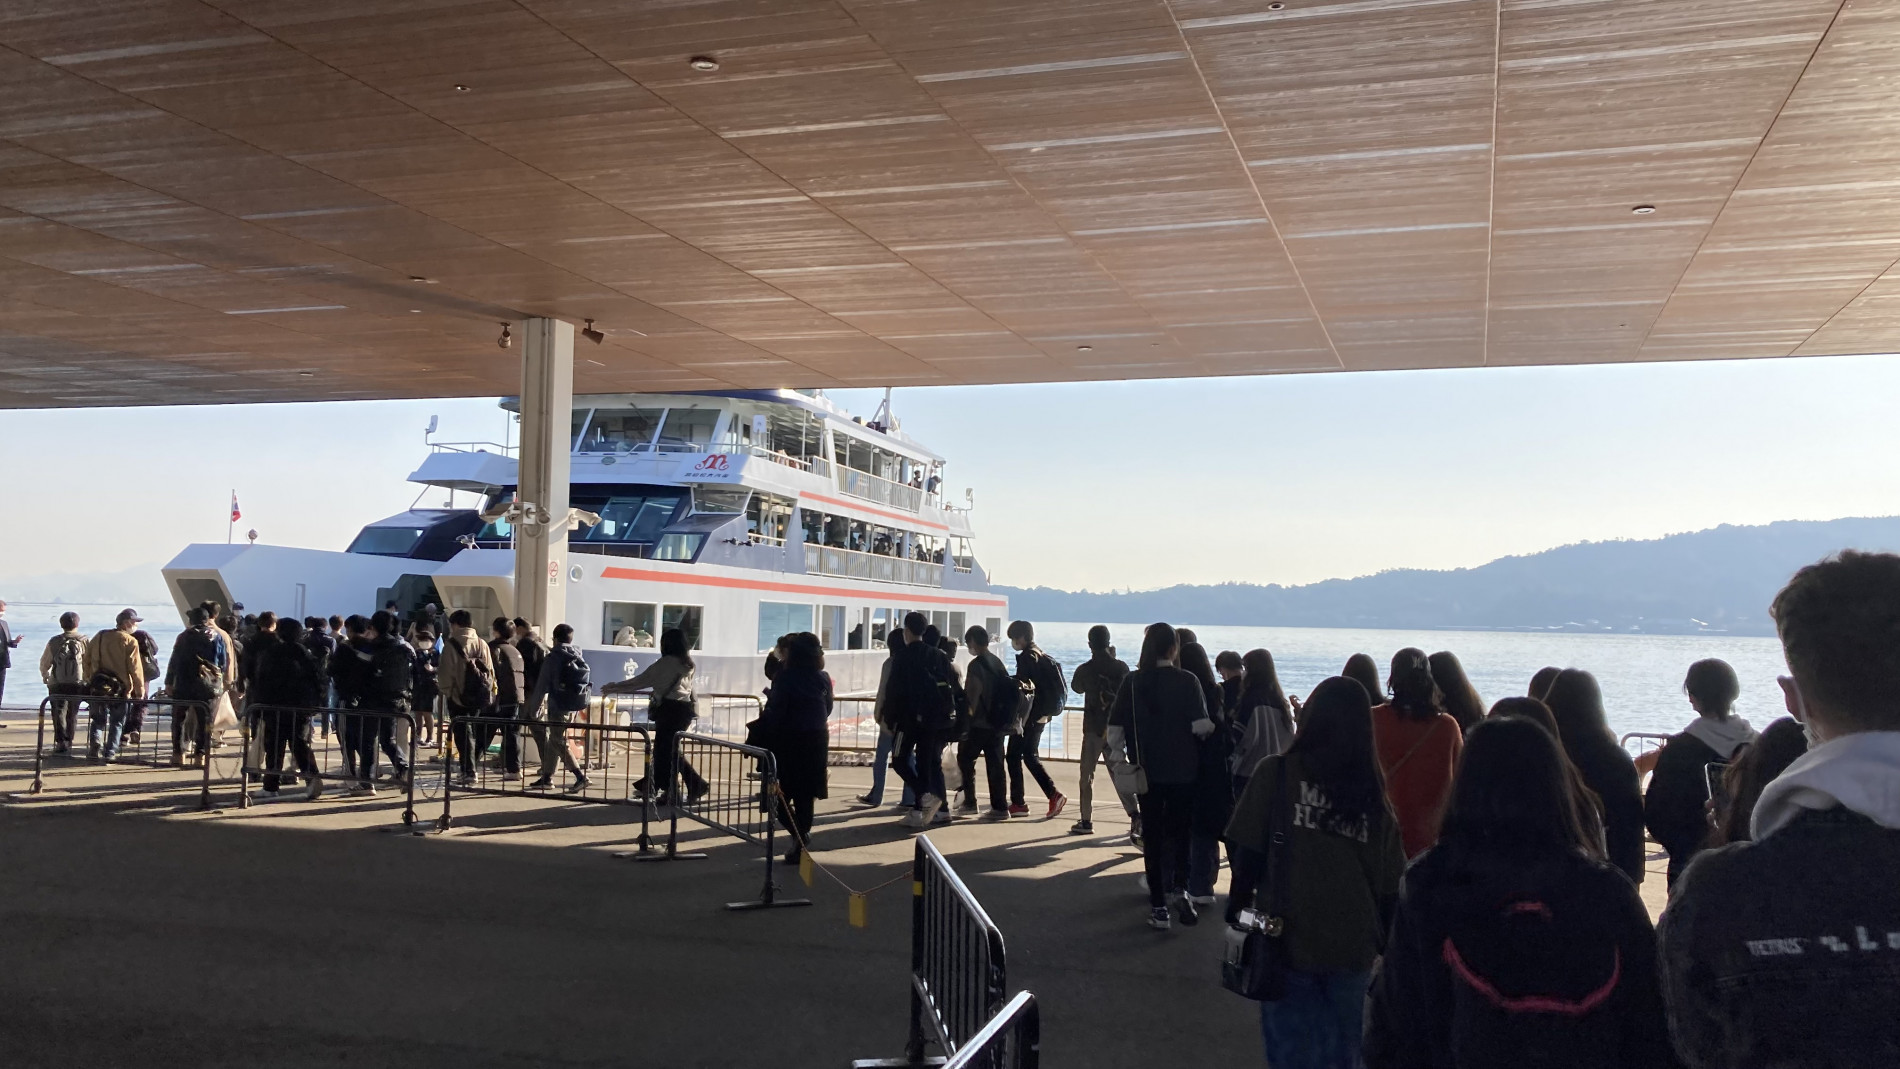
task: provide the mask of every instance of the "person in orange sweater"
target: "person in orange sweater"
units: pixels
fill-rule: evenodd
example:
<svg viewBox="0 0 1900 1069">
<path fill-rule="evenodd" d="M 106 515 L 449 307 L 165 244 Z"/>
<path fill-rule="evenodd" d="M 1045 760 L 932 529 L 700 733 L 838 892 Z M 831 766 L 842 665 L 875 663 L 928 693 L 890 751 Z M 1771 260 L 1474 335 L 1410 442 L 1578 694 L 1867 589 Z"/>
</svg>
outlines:
<svg viewBox="0 0 1900 1069">
<path fill-rule="evenodd" d="M 1408 647 L 1394 655 L 1388 680 L 1391 699 L 1373 709 L 1372 718 L 1376 745 L 1388 796 L 1398 820 L 1403 848 L 1409 860 L 1436 842 L 1440 816 L 1449 797 L 1463 739 L 1457 721 L 1443 710 L 1441 693 L 1432 677 L 1425 652 Z"/>
</svg>

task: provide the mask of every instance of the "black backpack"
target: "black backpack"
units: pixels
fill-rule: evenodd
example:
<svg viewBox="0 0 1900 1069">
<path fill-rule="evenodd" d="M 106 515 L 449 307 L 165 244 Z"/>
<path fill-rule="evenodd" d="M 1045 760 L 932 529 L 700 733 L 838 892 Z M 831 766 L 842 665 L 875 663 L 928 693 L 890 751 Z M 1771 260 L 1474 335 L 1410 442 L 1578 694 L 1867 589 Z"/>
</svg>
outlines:
<svg viewBox="0 0 1900 1069">
<path fill-rule="evenodd" d="M 458 704 L 467 709 L 485 709 L 495 698 L 494 671 L 488 662 L 477 660 L 473 651 L 480 643 L 478 639 L 465 644 L 458 643 L 458 649 L 462 656 L 464 667 Z"/>
<path fill-rule="evenodd" d="M 1038 719 L 1046 722 L 1062 712 L 1068 693 L 1061 665 L 1045 652 L 1037 648 L 1034 662 L 1030 676 L 1034 684 L 1036 692 L 1036 706 Z"/>
</svg>

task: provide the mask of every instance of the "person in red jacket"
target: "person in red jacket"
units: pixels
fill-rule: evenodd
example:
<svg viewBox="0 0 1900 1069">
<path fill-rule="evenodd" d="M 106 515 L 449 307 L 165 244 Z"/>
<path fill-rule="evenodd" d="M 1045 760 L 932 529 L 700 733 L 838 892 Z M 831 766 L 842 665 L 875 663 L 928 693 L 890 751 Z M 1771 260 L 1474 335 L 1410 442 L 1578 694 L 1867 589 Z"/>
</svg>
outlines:
<svg viewBox="0 0 1900 1069">
<path fill-rule="evenodd" d="M 1450 792 L 1463 738 L 1457 721 L 1442 710 L 1442 696 L 1432 676 L 1425 652 L 1408 647 L 1394 655 L 1388 683 L 1392 698 L 1373 709 L 1374 735 L 1388 795 L 1398 820 L 1406 858 L 1415 857 L 1436 841 L 1439 820 Z"/>
</svg>

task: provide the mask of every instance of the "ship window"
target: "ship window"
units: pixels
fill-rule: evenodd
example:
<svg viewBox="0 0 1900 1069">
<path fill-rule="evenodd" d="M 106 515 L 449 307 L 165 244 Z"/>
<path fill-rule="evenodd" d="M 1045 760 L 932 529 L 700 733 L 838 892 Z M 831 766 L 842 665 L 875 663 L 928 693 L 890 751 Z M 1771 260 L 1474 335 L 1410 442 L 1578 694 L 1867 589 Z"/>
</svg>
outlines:
<svg viewBox="0 0 1900 1069">
<path fill-rule="evenodd" d="M 592 453 L 624 453 L 648 450 L 666 410 L 657 408 L 634 408 L 630 409 L 602 409 L 596 411 L 583 436 L 580 451 Z"/>
<path fill-rule="evenodd" d="M 758 630 L 758 649 L 762 652 L 772 650 L 781 636 L 792 633 L 812 631 L 813 625 L 813 607 L 808 604 L 796 604 L 761 601 L 759 605 Z"/>
<path fill-rule="evenodd" d="M 855 650 L 866 648 L 866 640 L 867 624 L 870 609 L 860 608 L 851 611 L 852 626 L 847 635 L 846 648 Z"/>
<path fill-rule="evenodd" d="M 347 552 L 361 554 L 397 556 L 407 556 L 421 539 L 425 529 L 410 527 L 365 527 L 348 547 Z"/>
<path fill-rule="evenodd" d="M 846 610 L 844 606 L 826 605 L 819 608 L 819 633 L 822 645 L 829 650 L 840 650 L 845 648 L 846 636 Z"/>
<path fill-rule="evenodd" d="M 1003 635 L 1003 626 L 1001 618 L 987 618 L 985 625 L 986 629 L 990 636 L 993 643 L 999 641 Z"/>
<path fill-rule="evenodd" d="M 891 627 L 890 610 L 883 608 L 873 608 L 871 612 L 871 648 L 876 649 L 885 648 Z"/>
<path fill-rule="evenodd" d="M 680 499 L 677 493 L 611 498 L 596 509 L 601 521 L 592 527 L 583 527 L 576 530 L 572 537 L 575 541 L 596 543 L 615 542 L 632 542 L 651 543 L 659 539 L 661 530 L 672 518 Z"/>
<path fill-rule="evenodd" d="M 657 646 L 655 623 L 657 605 L 649 603 L 631 603 L 607 602 L 603 606 L 602 644 L 651 649 Z"/>
<path fill-rule="evenodd" d="M 689 649 L 697 650 L 701 646 L 703 610 L 700 606 L 664 605 L 662 609 L 661 632 L 677 628 L 684 632 Z"/>
<path fill-rule="evenodd" d="M 663 534 L 656 545 L 653 554 L 653 559 L 690 562 L 696 557 L 707 536 L 702 533 L 676 533 Z"/>
<path fill-rule="evenodd" d="M 966 630 L 966 613 L 953 611 L 948 614 L 949 631 L 947 633 L 956 638 L 960 644 L 964 641 L 963 637 Z"/>
<path fill-rule="evenodd" d="M 745 509 L 750 491 L 741 487 L 692 486 L 692 511 L 696 514 L 736 515 Z"/>
<path fill-rule="evenodd" d="M 673 408 L 667 409 L 658 444 L 659 451 L 703 451 L 703 447 L 711 442 L 720 414 L 718 409 Z"/>
</svg>

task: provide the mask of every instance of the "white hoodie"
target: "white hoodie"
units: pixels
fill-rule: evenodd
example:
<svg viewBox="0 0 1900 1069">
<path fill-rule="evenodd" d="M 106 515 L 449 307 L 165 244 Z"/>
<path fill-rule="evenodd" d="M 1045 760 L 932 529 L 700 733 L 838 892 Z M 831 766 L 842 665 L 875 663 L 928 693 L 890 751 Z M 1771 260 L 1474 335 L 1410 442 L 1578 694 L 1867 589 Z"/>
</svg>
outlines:
<svg viewBox="0 0 1900 1069">
<path fill-rule="evenodd" d="M 1852 733 L 1811 748 L 1765 788 L 1751 815 L 1751 833 L 1756 840 L 1764 839 L 1799 816 L 1805 810 L 1826 810 L 1840 805 L 1888 829 L 1900 829 L 1900 731 Z"/>
<path fill-rule="evenodd" d="M 1699 716 L 1684 729 L 1684 733 L 1705 743 L 1725 761 L 1731 760 L 1736 750 L 1755 741 L 1757 734 L 1745 718 L 1732 714 L 1720 720 Z"/>
</svg>

